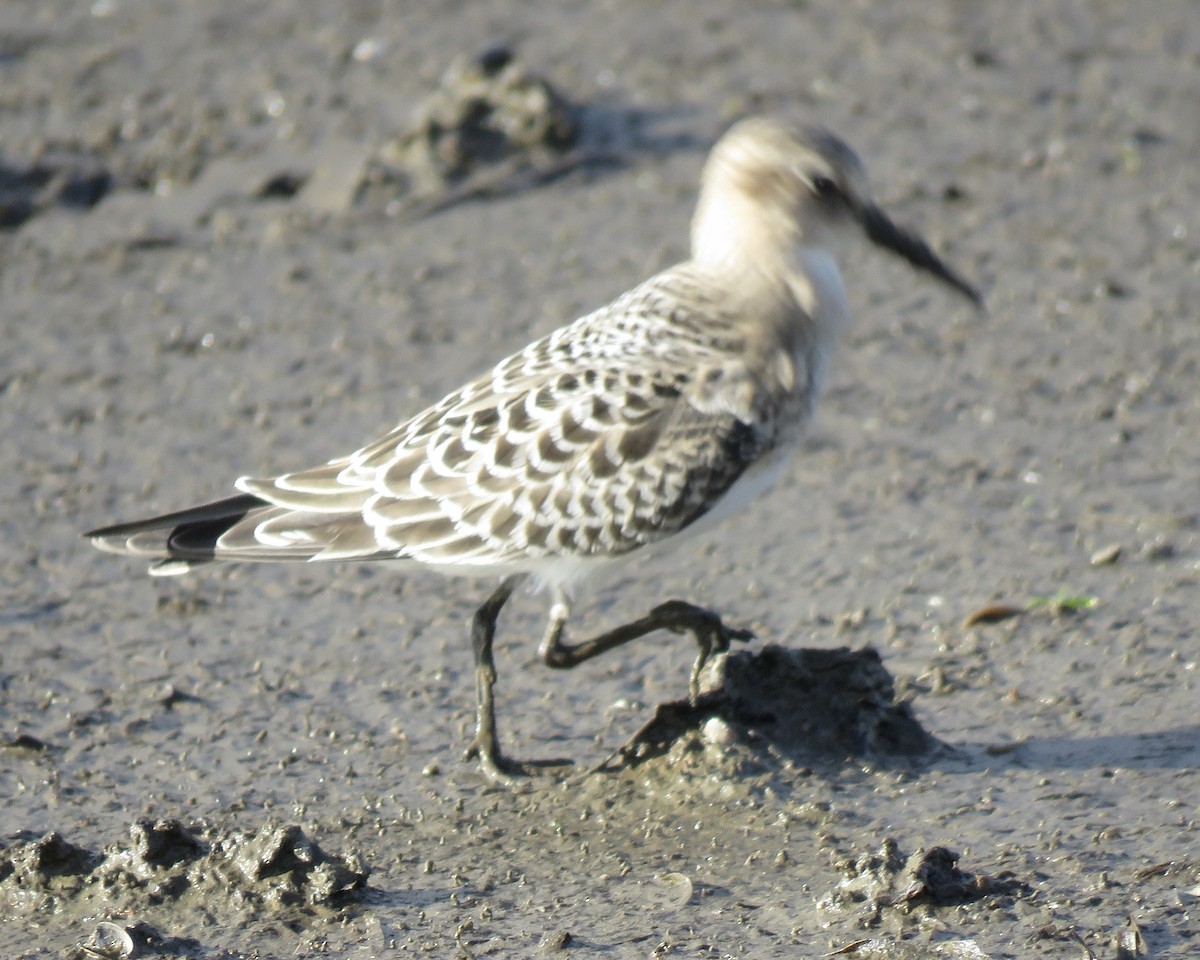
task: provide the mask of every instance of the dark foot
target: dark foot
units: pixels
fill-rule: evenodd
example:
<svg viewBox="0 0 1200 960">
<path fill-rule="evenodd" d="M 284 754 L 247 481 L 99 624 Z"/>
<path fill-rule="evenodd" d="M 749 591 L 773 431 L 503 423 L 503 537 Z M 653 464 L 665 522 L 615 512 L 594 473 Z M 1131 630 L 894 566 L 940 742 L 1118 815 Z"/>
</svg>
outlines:
<svg viewBox="0 0 1200 960">
<path fill-rule="evenodd" d="M 689 681 L 689 692 L 692 705 L 699 699 L 699 683 L 701 672 L 713 655 L 727 652 L 732 642 L 745 642 L 755 638 L 752 631 L 727 626 L 716 613 L 684 601 L 672 600 L 657 606 L 649 615 L 658 620 L 664 628 L 677 632 L 691 632 L 697 641 L 699 652 L 692 669 Z"/>
<path fill-rule="evenodd" d="M 525 778 L 556 769 L 572 766 L 572 761 L 565 759 L 552 759 L 529 761 L 522 761 L 511 759 L 503 755 L 495 743 L 483 741 L 477 736 L 464 752 L 464 760 L 478 759 L 482 773 L 493 783 L 512 788 L 520 786 Z"/>
</svg>

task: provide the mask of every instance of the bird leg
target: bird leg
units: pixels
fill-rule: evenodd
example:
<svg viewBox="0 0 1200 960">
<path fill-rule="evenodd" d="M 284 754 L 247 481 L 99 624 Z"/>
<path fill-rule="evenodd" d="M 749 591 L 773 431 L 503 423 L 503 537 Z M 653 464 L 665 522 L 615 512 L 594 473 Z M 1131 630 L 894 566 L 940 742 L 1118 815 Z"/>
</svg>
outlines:
<svg viewBox="0 0 1200 960">
<path fill-rule="evenodd" d="M 693 708 L 697 705 L 701 673 L 713 655 L 727 651 L 732 641 L 746 641 L 754 638 L 752 631 L 727 627 L 716 613 L 682 600 L 668 601 L 654 608 L 646 616 L 615 628 L 592 639 L 574 644 L 565 644 L 562 639 L 570 612 L 564 597 L 560 597 L 551 609 L 551 620 L 539 649 L 539 654 L 546 665 L 556 669 L 568 669 L 607 651 L 659 629 L 692 633 L 700 649 L 689 677 L 689 699 Z M 599 764 L 582 774 L 580 779 L 605 769 L 618 756 L 628 760 L 662 720 L 664 710 L 672 705 L 659 705 L 652 718 L 643 725 L 633 737 Z"/>
<path fill-rule="evenodd" d="M 699 653 L 690 674 L 689 691 L 693 704 L 698 699 L 700 674 L 712 655 L 727 651 L 731 641 L 745 641 L 753 638 L 751 631 L 727 627 L 718 615 L 708 610 L 682 600 L 673 600 L 661 604 L 639 619 L 612 629 L 592 639 L 574 644 L 565 644 L 562 639 L 569 611 L 562 601 L 555 604 L 547 631 L 539 647 L 539 654 L 546 665 L 556 669 L 568 669 L 601 654 L 659 629 L 692 633 L 699 647 Z"/>
<path fill-rule="evenodd" d="M 475 735 L 465 754 L 466 759 L 478 757 L 482 770 L 489 779 L 501 782 L 510 782 L 510 774 L 524 772 L 501 754 L 496 731 L 494 689 L 497 678 L 493 655 L 493 643 L 498 615 L 522 577 L 514 576 L 505 579 L 496 590 L 474 614 L 471 623 L 471 637 L 476 676 L 477 696 L 477 715 Z"/>
<path fill-rule="evenodd" d="M 523 762 L 506 758 L 500 750 L 496 727 L 494 689 L 497 677 L 493 654 L 493 643 L 497 620 L 501 610 L 524 576 L 517 575 L 506 578 L 474 615 L 471 622 L 471 635 L 476 674 L 477 704 L 476 732 L 464 755 L 466 759 L 478 758 L 483 772 L 489 779 L 502 784 L 514 785 L 514 777 L 529 775 L 536 768 L 568 765 L 569 761 L 555 760 Z"/>
<path fill-rule="evenodd" d="M 541 659 L 553 669 L 568 669 L 610 650 L 660 629 L 692 633 L 700 649 L 691 671 L 689 690 L 693 704 L 698 697 L 701 671 L 714 654 L 727 651 L 731 642 L 752 639 L 751 631 L 728 628 L 716 613 L 684 601 L 672 600 L 657 606 L 642 618 L 617 627 L 589 640 L 573 644 L 562 642 L 569 611 L 564 601 L 557 602 L 552 609 L 550 623 L 539 648 Z M 561 765 L 563 761 L 525 763 L 505 758 L 500 749 L 496 729 L 494 690 L 497 677 L 493 654 L 493 643 L 498 615 L 524 576 L 507 577 L 472 617 L 471 634 L 477 685 L 477 718 L 475 735 L 466 752 L 466 759 L 478 758 L 483 772 L 491 780 L 512 785 L 514 776 L 528 775 L 534 767 Z"/>
</svg>

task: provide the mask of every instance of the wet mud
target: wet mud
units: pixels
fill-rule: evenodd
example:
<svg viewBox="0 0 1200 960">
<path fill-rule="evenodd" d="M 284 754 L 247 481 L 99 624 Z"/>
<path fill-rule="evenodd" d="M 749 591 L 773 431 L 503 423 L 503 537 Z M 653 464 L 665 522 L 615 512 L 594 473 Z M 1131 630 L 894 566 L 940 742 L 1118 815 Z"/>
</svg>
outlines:
<svg viewBox="0 0 1200 960">
<path fill-rule="evenodd" d="M 1200 196 L 1200 35 L 1193 3 L 832 3 L 533 8 L 505 2 L 450 8 L 12 1 L 0 7 L 0 569 L 0 955 L 13 958 L 542 957 L 1192 958 L 1200 941 L 1199 445 L 1200 245 L 1190 214 Z M 300 468 L 346 452 L 516 349 L 682 257 L 703 152 L 733 117 L 764 110 L 827 123 L 860 149 L 885 207 L 922 230 L 988 297 L 982 318 L 865 249 L 841 255 L 854 320 L 812 435 L 771 497 L 699 542 L 623 569 L 577 612 L 581 637 L 676 596 L 711 608 L 759 637 L 709 665 L 693 702 L 686 640 L 659 634 L 567 673 L 536 662 L 545 597 L 514 596 L 497 634 L 499 736 L 514 756 L 574 760 L 512 790 L 494 787 L 462 755 L 474 722 L 467 621 L 493 584 L 364 565 L 227 567 L 163 583 L 84 544 L 82 529 L 226 495 L 232 478 Z"/>
</svg>

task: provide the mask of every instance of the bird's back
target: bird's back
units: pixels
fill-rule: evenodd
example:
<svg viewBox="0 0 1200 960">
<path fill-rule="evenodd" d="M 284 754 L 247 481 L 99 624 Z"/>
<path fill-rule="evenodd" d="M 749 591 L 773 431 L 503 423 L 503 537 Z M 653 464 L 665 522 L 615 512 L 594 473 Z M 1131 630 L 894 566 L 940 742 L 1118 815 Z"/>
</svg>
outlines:
<svg viewBox="0 0 1200 960">
<path fill-rule="evenodd" d="M 557 561 L 611 558 L 672 536 L 706 513 L 756 460 L 774 447 L 783 416 L 797 409 L 793 396 L 807 391 L 790 359 L 767 371 L 753 368 L 761 334 L 751 309 L 692 264 L 679 265 L 646 281 L 606 306 L 540 339 L 360 450 L 315 468 L 268 478 L 241 478 L 236 485 L 245 495 L 226 519 L 174 514 L 165 535 L 150 539 L 141 521 L 137 552 L 168 561 L 161 571 L 175 573 L 204 560 L 263 560 L 406 559 L 465 574 L 488 568 L 545 572 Z M 104 548 L 126 553 L 120 533 L 126 526 L 99 531 Z"/>
</svg>

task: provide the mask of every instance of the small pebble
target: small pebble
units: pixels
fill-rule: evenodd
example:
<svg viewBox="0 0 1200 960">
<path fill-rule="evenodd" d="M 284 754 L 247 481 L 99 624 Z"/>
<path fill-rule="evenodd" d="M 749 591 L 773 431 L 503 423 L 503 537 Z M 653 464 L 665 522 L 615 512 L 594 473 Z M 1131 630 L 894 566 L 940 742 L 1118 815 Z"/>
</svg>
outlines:
<svg viewBox="0 0 1200 960">
<path fill-rule="evenodd" d="M 1095 551 L 1090 558 L 1090 562 L 1091 566 L 1095 567 L 1111 565 L 1117 562 L 1121 555 L 1122 549 L 1120 544 L 1111 544 Z"/>
<path fill-rule="evenodd" d="M 726 747 L 732 745 L 736 738 L 736 734 L 727 721 L 714 715 L 704 722 L 702 729 L 702 735 L 705 742 L 715 746 Z"/>
</svg>

